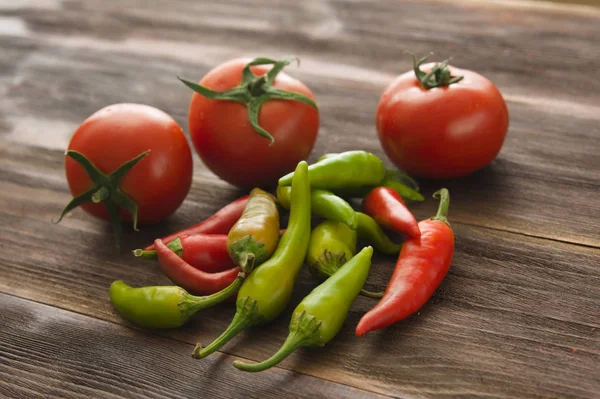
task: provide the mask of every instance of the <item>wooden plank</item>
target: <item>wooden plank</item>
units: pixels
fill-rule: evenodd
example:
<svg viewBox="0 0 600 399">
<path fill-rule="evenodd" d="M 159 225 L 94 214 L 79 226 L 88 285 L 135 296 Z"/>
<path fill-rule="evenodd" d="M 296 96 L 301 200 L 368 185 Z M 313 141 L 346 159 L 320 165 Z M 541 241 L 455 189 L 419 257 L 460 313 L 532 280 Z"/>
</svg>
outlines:
<svg viewBox="0 0 600 399">
<path fill-rule="evenodd" d="M 449 275 L 430 303 L 417 316 L 380 332 L 359 339 L 352 334 L 360 317 L 374 302 L 361 298 L 356 302 L 342 331 L 324 350 L 301 350 L 281 364 L 284 368 L 386 395 L 405 397 L 461 397 L 472 395 L 527 397 L 593 397 L 600 389 L 600 342 L 598 321 L 600 289 L 600 250 L 453 223 L 457 236 L 457 252 Z M 55 181 L 39 179 L 45 171 L 23 168 L 17 177 L 4 168 L 0 185 L 0 219 L 5 227 L 0 232 L 0 291 L 117 323 L 124 323 L 110 306 L 107 291 L 111 280 L 123 279 L 133 285 L 168 284 L 156 265 L 133 259 L 127 251 L 142 245 L 165 229 L 189 223 L 189 217 L 204 218 L 217 208 L 219 193 L 228 199 L 232 193 L 227 187 L 213 188 L 213 200 L 198 194 L 197 201 L 186 201 L 181 211 L 169 223 L 135 233 L 126 231 L 123 253 L 116 253 L 108 227 L 80 212 L 75 212 L 58 226 L 48 223 L 64 193 L 55 191 Z M 298 281 L 294 296 L 286 313 L 268 327 L 253 329 L 224 348 L 225 353 L 258 361 L 273 353 L 285 336 L 291 309 L 315 285 L 305 270 Z M 187 343 L 208 343 L 226 327 L 233 313 L 230 303 L 202 312 L 186 328 L 164 334 Z M 393 268 L 394 259 L 377 257 L 370 278 L 370 289 L 382 289 Z M 24 151 L 24 160 L 34 160 Z"/>
<path fill-rule="evenodd" d="M 412 319 L 361 339 L 353 337 L 353 325 L 374 302 L 359 298 L 339 336 L 324 350 L 300 350 L 281 366 L 318 379 L 278 370 L 263 375 L 266 394 L 258 388 L 245 395 L 282 396 L 295 391 L 321 396 L 364 396 L 366 391 L 399 397 L 594 397 L 600 390 L 599 286 L 600 238 L 599 205 L 600 153 L 600 81 L 588 77 L 600 59 L 600 11 L 583 7 L 564 10 L 559 7 L 504 2 L 406 1 L 401 3 L 336 1 L 303 3 L 251 1 L 214 2 L 149 0 L 141 8 L 131 0 L 94 2 L 45 0 L 40 2 L 0 0 L 0 144 L 0 291 L 100 319 L 96 320 L 7 297 L 22 305 L 12 316 L 16 327 L 2 343 L 11 349 L 0 353 L 0 371 L 5 365 L 4 353 L 23 355 L 7 396 L 58 395 L 76 385 L 43 355 L 60 351 L 94 364 L 98 359 L 118 359 L 117 387 L 120 395 L 159 396 L 154 389 L 164 384 L 173 395 L 198 396 L 206 390 L 239 396 L 244 394 L 223 355 L 194 363 L 187 357 L 192 343 L 211 341 L 228 323 L 233 311 L 231 304 L 201 312 L 188 327 L 161 335 L 123 329 L 107 322 L 125 324 L 111 308 L 106 290 L 113 279 L 122 278 L 134 285 L 168 284 L 155 265 L 133 259 L 127 251 L 209 215 L 241 193 L 204 170 L 198 159 L 193 189 L 180 210 L 168 221 L 136 233 L 126 231 L 123 253 L 116 252 L 108 227 L 77 210 L 58 226 L 49 224 L 69 198 L 64 180 L 62 153 L 74 128 L 88 115 L 106 104 L 123 101 L 144 102 L 168 111 L 185 127 L 190 93 L 173 78 L 178 75 L 196 79 L 217 63 L 238 56 L 299 54 L 303 65 L 289 70 L 315 90 L 322 114 L 321 134 L 311 160 L 323 152 L 362 148 L 381 154 L 372 121 L 379 94 L 397 73 L 411 68 L 404 51 L 455 56 L 454 64 L 474 69 L 495 81 L 508 101 L 512 123 L 504 149 L 495 164 L 467 178 L 444 182 L 422 182 L 427 195 L 442 184 L 452 192 L 451 220 L 457 233 L 457 253 L 451 272 L 430 303 Z M 223 349 L 231 355 L 259 361 L 272 353 L 285 337 L 291 308 L 269 327 L 253 329 Z M 66 370 L 87 381 L 72 391 L 84 397 L 100 393 L 111 366 L 103 366 L 102 376 L 90 375 L 83 365 L 65 358 Z M 376 258 L 370 280 L 373 289 L 381 288 L 392 270 L 393 259 Z M 173 365 L 166 372 L 152 370 L 157 353 L 169 362 L 191 364 L 181 376 Z M 39 344 L 40 336 L 61 330 L 60 338 L 77 342 L 76 350 L 50 338 L 50 349 Z M 315 284 L 303 271 L 291 305 L 297 303 Z M 27 391 L 32 374 L 65 380 Z M 182 386 L 198 367 L 208 371 L 194 388 Z M 435 202 L 412 207 L 419 218 L 431 215 Z M 142 368 L 139 377 L 122 385 L 132 364 Z M 114 341 L 114 347 L 87 353 L 83 348 Z M 364 391 L 322 383 L 323 379 L 353 386 Z M 138 355 L 139 346 L 165 349 L 172 356 L 151 348 Z M 121 361 L 121 353 L 131 353 L 136 362 Z M 576 246 L 527 236 L 535 236 L 588 246 Z M 37 351 L 26 352 L 33 339 Z M 18 314 L 34 315 L 32 323 Z M 6 317 L 3 305 L 1 335 Z"/>
<path fill-rule="evenodd" d="M 384 156 L 376 138 L 373 120 L 378 97 L 384 87 L 399 72 L 411 68 L 403 49 L 424 53 L 433 50 L 441 55 L 454 54 L 456 65 L 469 66 L 495 81 L 508 99 L 512 126 L 499 159 L 486 169 L 467 178 L 450 181 L 424 183 L 427 196 L 441 184 L 453 189 L 453 218 L 460 222 L 587 245 L 600 247 L 600 221 L 588 215 L 600 212 L 595 196 L 600 187 L 599 125 L 600 84 L 583 73 L 600 60 L 600 52 L 592 39 L 600 36 L 600 13 L 560 13 L 543 9 L 520 9 L 516 20 L 513 7 L 477 2 L 460 6 L 447 2 L 403 2 L 401 6 L 392 3 L 342 2 L 270 6 L 258 1 L 249 6 L 257 11 L 246 16 L 244 3 L 177 2 L 167 8 L 163 2 L 149 2 L 147 8 L 129 7 L 127 2 L 106 2 L 55 3 L 0 10 L 6 28 L 0 31 L 0 49 L 9 56 L 0 61 L 0 90 L 5 104 L 0 112 L 0 134 L 12 142 L 63 150 L 74 128 L 87 116 L 104 105 L 123 101 L 146 102 L 171 113 L 185 128 L 189 91 L 174 79 L 178 75 L 196 79 L 221 61 L 241 55 L 298 53 L 303 60 L 301 68 L 290 68 L 290 73 L 303 79 L 315 90 L 321 109 L 322 129 L 312 159 L 323 152 L 363 148 Z M 429 215 L 433 202 L 414 209 L 419 216 Z M 559 39 L 546 27 L 561 26 Z M 197 162 L 200 176 L 213 176 Z M 439 23 L 421 24 L 423 14 Z M 266 22 L 262 15 L 273 15 Z"/>
<path fill-rule="evenodd" d="M 581 15 L 586 15 L 599 13 L 598 4 L 595 0 L 510 0 L 469 0 L 473 3 L 478 3 L 485 7 L 498 7 L 503 9 L 510 8 L 519 10 L 524 9 L 528 9 L 534 11 L 540 10 L 561 13 Z M 447 1 L 455 4 L 457 0 L 433 0 L 436 1 Z"/>
<path fill-rule="evenodd" d="M 235 397 L 256 398 L 294 398 L 335 397 L 354 398 L 383 396 L 312 377 L 276 368 L 266 373 L 252 374 L 240 372 L 230 365 L 235 358 L 228 356 L 213 357 L 202 362 L 195 361 L 189 354 L 192 348 L 189 344 L 148 334 L 85 316 L 0 293 L 0 305 L 4 309 L 0 326 L 0 396 L 7 398 L 67 397 L 72 398 L 188 398 L 192 397 L 229 398 Z"/>
</svg>

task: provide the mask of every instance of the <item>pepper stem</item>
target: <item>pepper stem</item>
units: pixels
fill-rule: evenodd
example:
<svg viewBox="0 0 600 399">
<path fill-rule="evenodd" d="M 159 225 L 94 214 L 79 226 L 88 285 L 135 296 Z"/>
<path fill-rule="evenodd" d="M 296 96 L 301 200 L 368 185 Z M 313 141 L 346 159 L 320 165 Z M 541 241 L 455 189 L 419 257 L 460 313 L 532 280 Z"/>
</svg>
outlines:
<svg viewBox="0 0 600 399">
<path fill-rule="evenodd" d="M 374 292 L 363 289 L 361 289 L 360 294 L 366 297 L 374 299 L 380 299 L 383 297 L 384 293 L 385 292 Z"/>
<path fill-rule="evenodd" d="M 158 258 L 155 250 L 150 250 L 136 249 L 132 251 L 134 256 L 144 259 L 154 260 Z M 183 247 L 181 243 L 180 237 L 178 237 L 174 240 L 173 240 L 167 244 L 167 247 L 177 254 L 180 257 L 182 257 L 183 251 Z"/>
<path fill-rule="evenodd" d="M 266 255 L 265 250 L 265 244 L 258 241 L 251 235 L 247 235 L 229 246 L 229 252 L 235 264 L 239 266 L 247 273 L 251 272 L 254 267 L 260 265 L 264 260 Z"/>
<path fill-rule="evenodd" d="M 242 298 L 238 298 L 236 304 L 237 310 L 232 321 L 226 330 L 208 346 L 204 347 L 198 343 L 193 350 L 192 357 L 199 359 L 206 357 L 219 349 L 240 332 L 247 328 L 260 323 L 262 320 L 256 300 L 249 297 Z"/>
<path fill-rule="evenodd" d="M 270 358 L 262 362 L 255 364 L 249 364 L 239 361 L 234 362 L 234 366 L 241 370 L 252 372 L 262 371 L 274 366 L 279 363 L 292 353 L 293 351 L 302 346 L 323 346 L 324 344 L 320 339 L 320 332 L 321 322 L 314 316 L 310 314 L 305 310 L 300 311 L 302 312 L 295 311 L 290 322 L 289 330 L 289 334 L 281 348 Z"/>
<path fill-rule="evenodd" d="M 187 294 L 178 305 L 184 318 L 186 320 L 199 310 L 211 307 L 222 302 L 238 291 L 245 279 L 246 275 L 244 272 L 240 272 L 234 281 L 228 286 L 219 292 L 206 296 L 196 296 Z"/>
<path fill-rule="evenodd" d="M 439 220 L 444 222 L 450 226 L 447 216 L 449 207 L 450 199 L 449 191 L 445 187 L 433 193 L 433 198 L 440 199 L 440 202 L 436 216 L 431 219 L 435 220 Z"/>
<path fill-rule="evenodd" d="M 278 364 L 286 358 L 297 349 L 305 344 L 306 338 L 305 336 L 297 331 L 291 331 L 283 344 L 275 354 L 268 359 L 258 363 L 251 364 L 243 362 L 239 360 L 234 361 L 233 364 L 237 369 L 250 372 L 257 372 L 266 370 Z"/>
</svg>

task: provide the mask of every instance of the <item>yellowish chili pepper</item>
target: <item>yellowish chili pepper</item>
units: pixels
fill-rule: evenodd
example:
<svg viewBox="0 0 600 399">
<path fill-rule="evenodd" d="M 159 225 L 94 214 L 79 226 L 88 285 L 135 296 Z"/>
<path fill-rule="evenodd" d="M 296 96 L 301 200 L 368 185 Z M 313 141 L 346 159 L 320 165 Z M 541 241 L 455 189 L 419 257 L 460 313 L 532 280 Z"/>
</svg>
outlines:
<svg viewBox="0 0 600 399">
<path fill-rule="evenodd" d="M 249 199 L 240 218 L 229 232 L 227 245 L 228 251 L 234 262 L 238 265 L 247 273 L 271 257 L 277 246 L 280 237 L 279 226 L 279 215 L 275 199 L 272 195 L 260 189 L 256 188 L 251 191 Z"/>
</svg>

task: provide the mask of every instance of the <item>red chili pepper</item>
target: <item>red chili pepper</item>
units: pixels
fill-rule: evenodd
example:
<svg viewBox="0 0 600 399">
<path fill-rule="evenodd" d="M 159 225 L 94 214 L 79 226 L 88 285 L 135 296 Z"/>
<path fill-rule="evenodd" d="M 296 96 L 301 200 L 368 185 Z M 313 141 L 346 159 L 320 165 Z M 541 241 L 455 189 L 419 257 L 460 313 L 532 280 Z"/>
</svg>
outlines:
<svg viewBox="0 0 600 399">
<path fill-rule="evenodd" d="M 411 237 L 421 237 L 421 232 L 414 216 L 406 206 L 399 194 L 390 188 L 386 187 L 377 187 L 367 194 L 364 198 L 362 204 L 363 212 L 372 217 L 382 226 L 407 235 Z"/>
<path fill-rule="evenodd" d="M 449 194 L 447 189 L 442 189 L 434 194 L 434 198 L 441 198 L 439 208 L 436 216 L 418 223 L 422 233 L 421 238 L 410 238 L 405 241 L 401 250 L 395 270 L 383 297 L 377 305 L 363 316 L 356 327 L 356 335 L 361 336 L 371 331 L 385 327 L 407 317 L 422 307 L 432 295 L 442 281 L 450 267 L 454 251 L 454 235 L 447 219 L 447 214 L 449 203 Z"/>
<path fill-rule="evenodd" d="M 215 273 L 235 267 L 227 249 L 227 244 L 228 236 L 223 234 L 194 234 L 176 238 L 167 245 L 167 248 L 174 252 L 186 262 L 196 268 L 208 273 Z M 157 259 L 157 252 L 154 250 L 147 250 L 137 249 L 133 251 L 134 256 L 144 259 Z"/>
<path fill-rule="evenodd" d="M 207 273 L 192 266 L 167 247 L 161 239 L 156 239 L 154 244 L 159 262 L 164 273 L 169 279 L 189 292 L 198 295 L 209 295 L 220 291 L 227 287 L 235 281 L 237 276 L 241 272 L 241 268 L 235 267 L 228 270 L 217 273 Z"/>
<path fill-rule="evenodd" d="M 221 234 L 200 234 L 178 237 L 165 246 L 171 250 L 193 267 L 208 273 L 213 273 L 220 272 L 235 267 L 235 265 L 228 252 L 227 246 L 228 236 Z M 133 251 L 134 256 L 144 259 L 157 260 L 157 251 L 137 249 Z M 280 229 L 280 235 L 284 235 L 285 229 Z"/>
<path fill-rule="evenodd" d="M 231 228 L 237 221 L 240 217 L 247 203 L 249 196 L 243 196 L 223 207 L 210 217 L 195 225 L 179 231 L 162 238 L 163 241 L 168 243 L 178 237 L 200 233 L 209 234 L 227 234 Z M 147 250 L 151 250 L 155 249 L 153 244 L 143 249 Z"/>
</svg>

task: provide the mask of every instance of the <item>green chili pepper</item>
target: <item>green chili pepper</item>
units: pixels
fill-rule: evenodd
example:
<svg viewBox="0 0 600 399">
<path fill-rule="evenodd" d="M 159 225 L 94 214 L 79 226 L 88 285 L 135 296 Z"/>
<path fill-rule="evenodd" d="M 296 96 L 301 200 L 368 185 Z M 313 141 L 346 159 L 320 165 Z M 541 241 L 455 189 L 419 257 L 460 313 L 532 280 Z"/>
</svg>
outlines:
<svg viewBox="0 0 600 399">
<path fill-rule="evenodd" d="M 356 212 L 358 222 L 357 229 L 357 234 L 359 239 L 363 239 L 370 242 L 378 251 L 388 255 L 394 255 L 400 253 L 401 245 L 393 243 L 373 218 L 361 212 Z"/>
<path fill-rule="evenodd" d="M 244 274 L 240 273 L 237 278 L 237 283 L 233 283 L 223 290 L 212 295 L 204 296 L 195 296 L 190 294 L 182 288 L 177 286 L 152 286 L 137 288 L 130 287 L 121 280 L 114 281 L 111 285 L 109 293 L 111 301 L 118 312 L 126 319 L 142 327 L 157 329 L 164 329 L 181 327 L 199 310 L 210 307 L 223 301 L 223 299 L 235 294 L 244 279 Z"/>
<path fill-rule="evenodd" d="M 386 176 L 384 180 L 387 179 L 397 180 L 406 182 L 410 185 L 412 189 L 418 192 L 420 189 L 417 181 L 405 172 L 401 170 L 395 169 L 386 169 Z"/>
<path fill-rule="evenodd" d="M 301 161 L 296 168 L 292 186 L 290 214 L 288 226 L 279 243 L 272 257 L 252 272 L 246 279 L 239 290 L 236 303 L 236 313 L 231 323 L 225 331 L 209 345 L 204 348 L 199 344 L 194 348 L 193 356 L 197 358 L 203 358 L 220 348 L 239 332 L 251 326 L 269 322 L 275 318 L 283 311 L 291 296 L 295 280 L 302 266 L 307 250 L 309 241 L 311 214 L 310 187 L 308 179 L 308 166 L 305 161 Z"/>
<path fill-rule="evenodd" d="M 356 249 L 357 233 L 344 224 L 332 221 L 324 221 L 312 230 L 311 234 L 306 258 L 306 262 L 312 274 L 322 282 L 331 276 L 342 266 L 354 256 Z M 361 294 L 368 297 L 375 298 L 381 298 L 384 294 L 372 292 L 362 289 Z"/>
<path fill-rule="evenodd" d="M 425 201 L 423 195 L 416 190 L 395 179 L 396 171 L 387 170 L 385 177 L 379 185 L 390 188 L 397 192 L 402 198 L 410 201 L 419 202 Z M 369 187 L 365 190 L 367 194 L 373 187 Z M 411 179 L 411 183 L 415 181 Z"/>
<path fill-rule="evenodd" d="M 347 225 L 333 221 L 324 221 L 314 228 L 311 233 L 306 259 L 306 262 L 312 274 L 323 281 L 334 273 L 344 264 L 353 257 L 356 250 L 356 246 L 357 236 L 356 231 L 352 230 Z"/>
<path fill-rule="evenodd" d="M 335 194 L 345 198 L 361 198 L 367 195 L 372 190 L 378 186 L 381 186 L 390 188 L 397 192 L 404 200 L 419 202 L 425 201 L 423 195 L 417 191 L 407 186 L 393 177 L 393 171 L 387 171 L 384 179 L 376 186 L 366 186 L 355 188 L 351 188 L 337 189 L 333 190 Z"/>
<path fill-rule="evenodd" d="M 239 361 L 234 361 L 234 366 L 241 370 L 253 372 L 262 371 L 276 365 L 299 347 L 314 346 L 322 347 L 334 338 L 340 330 L 345 320 L 349 310 L 365 282 L 369 271 L 373 251 L 372 247 L 366 247 L 358 254 L 343 266 L 332 276 L 312 291 L 308 296 L 304 298 L 294 311 L 289 326 L 289 335 L 280 349 L 270 358 L 260 363 L 250 364 Z"/>
<path fill-rule="evenodd" d="M 355 230 L 357 226 L 357 218 L 354 210 L 348 202 L 328 191 L 314 188 L 311 192 L 311 212 L 316 215 L 326 219 L 340 222 L 348 225 L 351 229 Z M 277 189 L 277 197 L 279 202 L 283 208 L 290 209 L 291 186 L 279 186 Z"/>
<path fill-rule="evenodd" d="M 382 186 L 390 188 L 397 192 L 403 199 L 411 201 L 420 202 L 424 201 L 424 198 L 420 192 L 418 184 L 414 179 L 404 172 L 399 170 L 386 169 L 384 179 L 375 185 L 369 185 L 361 187 L 343 188 L 333 190 L 335 194 L 339 195 L 346 198 L 362 198 L 377 186 Z M 320 157 L 317 162 L 333 158 L 341 154 L 329 153 Z M 410 187 L 403 183 L 402 180 L 407 182 L 413 187 Z"/>
<path fill-rule="evenodd" d="M 365 186 L 376 186 L 385 178 L 385 168 L 382 161 L 378 157 L 371 153 L 363 151 L 350 151 L 333 155 L 309 166 L 309 177 L 310 183 L 313 188 L 329 189 L 354 188 Z M 290 186 L 294 173 L 292 172 L 279 179 L 279 186 Z"/>
</svg>

